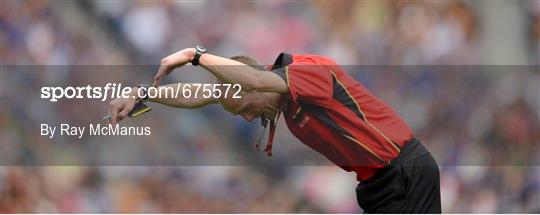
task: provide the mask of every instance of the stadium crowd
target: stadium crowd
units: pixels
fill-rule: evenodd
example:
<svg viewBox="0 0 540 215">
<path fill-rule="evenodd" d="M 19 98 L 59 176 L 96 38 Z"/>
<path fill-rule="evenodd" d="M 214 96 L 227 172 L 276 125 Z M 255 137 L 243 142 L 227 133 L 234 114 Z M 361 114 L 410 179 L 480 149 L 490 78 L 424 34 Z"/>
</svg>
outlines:
<svg viewBox="0 0 540 215">
<path fill-rule="evenodd" d="M 285 159 L 296 151 L 314 153 L 295 139 L 281 121 L 277 130 L 274 157 L 268 158 L 254 150 L 252 143 L 258 132 L 257 123 L 248 124 L 216 107 L 193 110 L 178 110 L 152 104 L 155 111 L 143 116 L 145 125 L 153 127 L 151 138 L 141 137 L 128 153 L 112 155 L 142 159 L 152 159 L 146 148 L 156 143 L 170 143 L 168 152 L 180 156 L 210 156 L 226 154 L 235 159 L 246 159 L 242 162 L 183 165 L 132 165 L 128 162 L 85 166 L 75 162 L 62 165 L 27 165 L 38 156 L 49 153 L 51 140 L 40 135 L 35 127 L 44 121 L 86 123 L 100 117 L 106 110 L 106 103 L 75 100 L 66 105 L 50 104 L 34 98 L 43 84 L 66 83 L 77 85 L 91 80 L 98 82 L 115 81 L 134 84 L 152 80 L 155 69 L 142 76 L 121 72 L 111 72 L 106 75 L 85 75 L 64 70 L 52 72 L 24 72 L 33 65 L 136 65 L 154 69 L 161 58 L 179 49 L 202 44 L 213 53 L 226 56 L 245 53 L 260 57 L 261 62 L 271 63 L 280 52 L 313 53 L 330 56 L 348 69 L 351 74 L 400 113 L 422 141 L 433 153 L 440 165 L 443 213 L 540 213 L 540 74 L 537 69 L 540 58 L 540 2 L 525 2 L 522 10 L 528 14 L 526 47 L 537 47 L 526 51 L 531 65 L 511 66 L 469 66 L 487 63 L 481 61 L 479 40 L 482 30 L 474 4 L 455 1 L 432 1 L 409 3 L 388 1 L 312 2 L 255 1 L 250 3 L 233 1 L 218 2 L 150 1 L 3 1 L 0 16 L 0 36 L 2 71 L 1 135 L 0 212 L 92 213 L 183 212 L 359 212 L 354 191 L 355 176 L 331 165 L 314 165 L 268 164 L 269 160 Z M 107 143 L 96 138 L 84 144 L 101 144 L 99 153 L 107 153 Z M 56 144 L 77 144 L 76 139 L 61 139 Z M 175 74 L 167 78 L 169 82 L 180 81 L 182 75 Z M 124 123 L 142 123 L 139 118 Z M 55 155 L 70 156 L 56 151 Z"/>
</svg>

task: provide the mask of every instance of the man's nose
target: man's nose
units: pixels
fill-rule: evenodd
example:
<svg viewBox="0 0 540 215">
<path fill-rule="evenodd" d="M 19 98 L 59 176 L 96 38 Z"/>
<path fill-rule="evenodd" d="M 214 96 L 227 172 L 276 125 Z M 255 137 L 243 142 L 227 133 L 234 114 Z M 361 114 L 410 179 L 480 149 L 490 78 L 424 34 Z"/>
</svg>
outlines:
<svg viewBox="0 0 540 215">
<path fill-rule="evenodd" d="M 248 122 L 252 122 L 254 118 L 252 114 L 242 114 L 242 117 Z"/>
</svg>

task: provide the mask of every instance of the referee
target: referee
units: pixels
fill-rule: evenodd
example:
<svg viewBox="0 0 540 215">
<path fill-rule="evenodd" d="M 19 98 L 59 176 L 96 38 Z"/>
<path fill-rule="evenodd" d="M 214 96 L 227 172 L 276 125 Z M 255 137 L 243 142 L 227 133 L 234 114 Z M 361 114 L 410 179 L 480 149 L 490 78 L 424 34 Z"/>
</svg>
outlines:
<svg viewBox="0 0 540 215">
<path fill-rule="evenodd" d="M 229 59 L 209 54 L 204 47 L 199 46 L 195 48 L 188 48 L 164 58 L 154 81 L 154 86 L 158 86 L 163 77 L 169 74 L 175 69 L 189 62 L 196 66 L 201 66 L 213 74 L 222 83 L 240 84 L 242 88 L 242 99 L 236 99 L 223 96 L 219 98 L 204 98 L 200 95 L 195 98 L 149 98 L 150 101 L 181 108 L 197 108 L 210 104 L 219 103 L 226 110 L 235 115 L 240 115 L 250 122 L 257 118 L 270 126 L 269 141 L 264 149 L 271 156 L 273 136 L 276 123 L 282 113 L 290 132 L 303 143 L 323 155 L 344 170 L 355 172 L 359 183 L 356 189 L 357 201 L 360 207 L 367 213 L 441 213 L 439 169 L 436 162 L 428 150 L 414 136 L 411 130 L 395 111 L 382 101 L 374 96 L 360 83 L 351 77 L 331 59 L 323 56 L 281 53 L 272 65 L 266 67 L 267 72 L 258 67 L 258 61 L 245 55 Z M 111 123 L 115 123 L 125 117 L 135 104 L 135 98 L 114 99 L 109 105 L 109 113 L 112 117 Z"/>
</svg>

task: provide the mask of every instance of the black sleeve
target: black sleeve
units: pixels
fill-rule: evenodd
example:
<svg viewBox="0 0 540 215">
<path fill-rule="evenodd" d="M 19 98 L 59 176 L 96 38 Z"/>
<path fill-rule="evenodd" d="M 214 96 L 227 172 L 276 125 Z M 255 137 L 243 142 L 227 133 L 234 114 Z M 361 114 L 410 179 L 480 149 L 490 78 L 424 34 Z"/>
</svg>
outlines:
<svg viewBox="0 0 540 215">
<path fill-rule="evenodd" d="M 286 67 L 280 68 L 269 71 L 272 72 L 276 74 L 282 78 L 286 83 L 286 84 L 290 84 L 288 83 L 287 72 L 287 68 Z"/>
</svg>

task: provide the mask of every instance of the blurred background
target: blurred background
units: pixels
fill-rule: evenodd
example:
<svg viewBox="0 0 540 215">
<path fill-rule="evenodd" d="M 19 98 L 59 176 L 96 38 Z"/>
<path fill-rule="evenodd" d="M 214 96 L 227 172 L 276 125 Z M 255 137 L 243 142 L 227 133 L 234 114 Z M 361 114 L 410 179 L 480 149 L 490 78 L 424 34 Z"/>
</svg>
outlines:
<svg viewBox="0 0 540 215">
<path fill-rule="evenodd" d="M 48 120 L 87 122 L 105 112 L 106 103 L 85 104 L 83 100 L 73 102 L 76 109 L 38 104 L 28 97 L 36 96 L 43 83 L 83 83 L 83 77 L 91 76 L 94 81 L 112 81 L 134 84 L 150 81 L 160 59 L 178 50 L 200 44 L 216 54 L 224 56 L 251 54 L 269 65 L 280 52 L 311 53 L 330 56 L 342 65 L 421 65 L 423 72 L 349 72 L 395 109 L 415 131 L 415 135 L 431 150 L 440 164 L 443 213 L 540 213 L 540 74 L 538 70 L 540 59 L 540 1 L 317 1 L 313 2 L 257 1 L 33 1 L 6 1 L 0 1 L 1 89 L 1 126 L 2 164 L 0 174 L 0 212 L 84 213 L 191 212 L 270 212 L 348 213 L 361 212 L 355 201 L 355 175 L 330 165 L 299 166 L 268 164 L 268 159 L 253 149 L 252 141 L 258 134 L 256 125 L 248 124 L 215 106 L 197 110 L 181 110 L 155 105 L 151 116 L 143 116 L 144 124 L 152 127 L 152 138 L 141 138 L 133 141 L 172 143 L 172 153 L 212 156 L 215 152 L 224 153 L 233 159 L 246 159 L 245 165 L 119 166 L 58 166 L 14 165 L 6 157 L 25 163 L 52 141 L 41 136 L 34 126 Z M 15 72 L 14 65 L 24 66 L 43 65 L 137 65 L 150 71 L 141 76 L 126 72 L 113 72 L 109 75 L 82 75 L 68 72 L 44 73 Z M 277 132 L 274 161 L 291 150 L 312 152 L 296 140 L 281 121 Z M 464 65 L 489 65 L 480 72 L 449 71 Z M 184 80 L 176 73 L 167 78 L 169 82 Z M 78 143 L 75 139 L 63 139 L 54 144 Z M 429 72 L 436 65 L 448 72 Z M 89 143 L 107 145 L 106 141 Z M 134 119 L 130 123 L 142 123 Z"/>
</svg>

